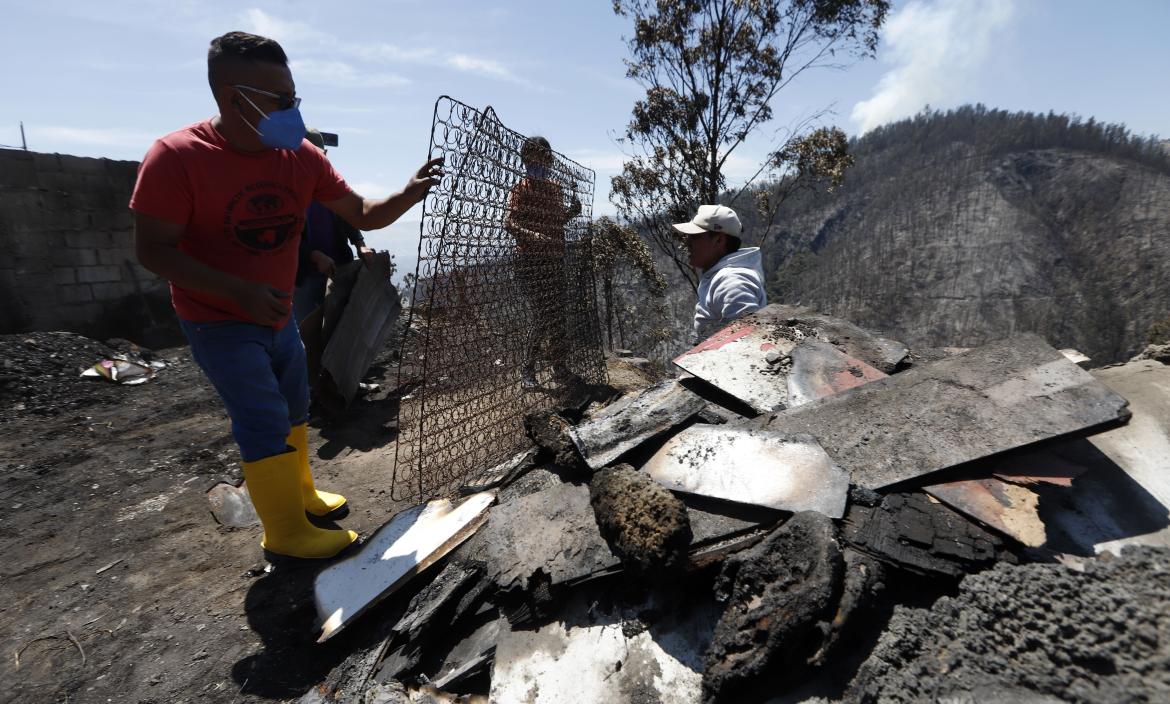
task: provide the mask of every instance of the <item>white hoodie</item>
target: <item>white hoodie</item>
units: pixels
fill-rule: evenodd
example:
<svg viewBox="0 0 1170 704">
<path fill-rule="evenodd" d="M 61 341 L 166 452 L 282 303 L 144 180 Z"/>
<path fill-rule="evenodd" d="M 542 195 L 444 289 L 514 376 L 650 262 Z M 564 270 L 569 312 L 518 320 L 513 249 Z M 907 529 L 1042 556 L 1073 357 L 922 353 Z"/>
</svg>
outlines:
<svg viewBox="0 0 1170 704">
<path fill-rule="evenodd" d="M 738 249 L 722 257 L 714 266 L 703 272 L 698 285 L 698 298 L 695 308 L 694 328 L 697 342 L 710 335 L 736 318 L 754 312 L 767 305 L 761 254 L 758 247 Z"/>
</svg>

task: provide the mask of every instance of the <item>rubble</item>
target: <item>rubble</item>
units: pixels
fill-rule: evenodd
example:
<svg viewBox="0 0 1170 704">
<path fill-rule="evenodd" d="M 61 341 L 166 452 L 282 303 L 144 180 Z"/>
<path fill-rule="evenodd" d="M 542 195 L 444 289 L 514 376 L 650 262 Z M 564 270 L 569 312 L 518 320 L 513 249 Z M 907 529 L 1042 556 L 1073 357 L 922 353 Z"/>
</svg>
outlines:
<svg viewBox="0 0 1170 704">
<path fill-rule="evenodd" d="M 802 380 L 826 365 L 826 361 L 815 359 L 825 351 L 820 345 L 809 345 L 797 356 L 805 358 L 795 386 L 799 394 L 794 404 L 790 398 L 790 369 L 794 362 L 792 354 L 805 340 L 829 345 L 841 352 L 846 368 L 853 366 L 863 378 L 878 378 L 871 370 L 887 374 L 900 370 L 907 365 L 909 351 L 904 345 L 873 334 L 846 321 L 815 313 L 809 309 L 773 304 L 750 315 L 742 317 L 674 360 L 678 367 L 742 401 L 760 414 L 781 410 L 807 401 Z"/>
<path fill-rule="evenodd" d="M 698 702 L 700 697 L 702 655 L 707 649 L 718 611 L 710 599 L 664 599 L 652 596 L 626 603 L 602 599 L 596 604 L 592 595 L 575 597 L 561 609 L 558 620 L 531 631 L 508 631 L 501 634 L 491 680 L 491 701 L 524 703 L 599 702 Z"/>
<path fill-rule="evenodd" d="M 790 435 L 759 429 L 725 426 L 696 425 L 682 431 L 663 446 L 644 466 L 644 471 L 667 489 L 788 511 L 814 510 L 839 519 L 844 513 L 849 484 L 848 474 L 838 467 L 810 435 Z"/>
<path fill-rule="evenodd" d="M 963 579 L 957 596 L 940 598 L 930 609 L 897 609 L 883 636 L 854 679 L 844 699 L 859 702 L 980 701 L 1054 701 L 1094 703 L 1170 700 L 1170 609 L 1170 550 L 1130 547 L 1117 559 L 1089 561 L 1082 571 L 1055 564 L 1001 565 Z"/>
<path fill-rule="evenodd" d="M 937 499 L 1029 547 L 1041 547 L 1047 542 L 1045 525 L 1039 515 L 1039 495 L 1027 487 L 992 477 L 943 483 L 925 487 L 924 491 Z"/>
<path fill-rule="evenodd" d="M 1089 373 L 1036 337 L 1025 335 L 963 352 L 913 357 L 899 344 L 813 311 L 775 306 L 729 327 L 680 359 L 700 373 L 631 392 L 616 400 L 603 389 L 525 420 L 534 445 L 488 473 L 473 487 L 496 486 L 498 500 L 474 535 L 446 555 L 393 611 L 381 611 L 385 632 L 354 692 L 420 692 L 423 685 L 500 701 L 715 702 L 822 696 L 852 701 L 1069 695 L 1028 658 L 1030 642 L 1061 640 L 1072 623 L 1064 616 L 1036 620 L 1033 611 L 1054 605 L 1027 584 L 1037 574 L 1060 594 L 1081 577 L 1054 563 L 1081 563 L 1099 586 L 1113 578 L 1095 552 L 1135 541 L 1163 543 L 1170 534 L 1170 480 L 1165 480 L 1170 390 L 1165 368 L 1149 360 Z M 1068 660 L 1092 649 L 1088 639 L 1047 649 L 1074 678 L 1093 681 L 1072 698 L 1114 694 L 1163 661 L 1112 659 L 1125 676 Z M 1010 667 L 995 651 L 1001 639 L 1019 648 Z M 1102 615 L 1086 627 L 1094 638 L 1109 619 Z M 1140 611 L 1130 608 L 1122 622 L 1133 629 Z M 996 605 L 993 589 L 1004 589 L 1008 605 Z M 948 637 L 957 637 L 962 660 L 949 649 Z M 1165 556 L 1143 562 L 1165 571 Z M 1126 609 L 1120 599 L 1105 600 L 1106 608 Z M 984 619 L 1012 625 L 970 627 Z M 1132 598 L 1166 598 L 1147 589 Z M 946 667 L 966 674 L 950 682 Z"/>
<path fill-rule="evenodd" d="M 776 414 L 765 420 L 767 428 L 788 433 L 807 433 L 816 438 L 832 458 L 861 486 L 878 489 L 971 461 L 1045 440 L 1086 432 L 1125 422 L 1129 417 L 1126 400 L 1033 335 L 1022 335 L 866 384 L 811 404 Z"/>
<path fill-rule="evenodd" d="M 591 417 L 566 431 L 588 466 L 595 470 L 615 462 L 626 452 L 654 436 L 673 428 L 701 411 L 707 405 L 705 401 L 679 384 L 676 380 L 670 379 L 658 383 L 640 392 L 618 400 Z"/>
<path fill-rule="evenodd" d="M 959 514 L 919 493 L 901 494 L 889 494 L 870 506 L 855 499 L 842 522 L 841 539 L 862 552 L 900 568 L 923 574 L 956 577 L 988 567 L 1000 561 L 1015 562 L 1015 557 L 1005 549 L 1002 539 L 967 520 Z"/>
<path fill-rule="evenodd" d="M 626 566 L 647 574 L 666 576 L 683 563 L 692 535 L 686 509 L 682 502 L 644 473 L 638 472 L 628 465 L 618 465 L 595 473 L 590 483 L 590 499 L 601 535 L 607 540 Z"/>
<path fill-rule="evenodd" d="M 757 700 L 761 693 L 751 689 L 766 671 L 780 669 L 790 678 L 812 662 L 832 621 L 843 573 L 843 559 L 832 522 L 821 513 L 800 512 L 755 547 L 729 557 L 714 587 L 717 598 L 728 606 L 716 626 L 705 661 L 703 679 L 704 702 Z"/>
<path fill-rule="evenodd" d="M 566 469 L 573 470 L 583 475 L 588 473 L 588 466 L 578 451 L 568 433 L 572 424 L 557 412 L 552 410 L 546 410 L 528 414 L 524 419 L 525 430 L 540 449 L 550 456 L 556 465 Z"/>
<path fill-rule="evenodd" d="M 469 497 L 456 506 L 445 500 L 435 500 L 400 513 L 365 542 L 357 554 L 331 565 L 317 575 L 314 585 L 317 612 L 323 619 L 320 643 L 329 639 L 365 611 L 399 587 L 412 576 L 424 570 L 470 536 L 483 522 L 486 509 L 496 499 L 493 492 L 485 492 Z"/>
<path fill-rule="evenodd" d="M 791 352 L 791 368 L 787 375 L 788 393 L 787 407 L 791 408 L 883 378 L 887 375 L 865 363 L 838 350 L 830 344 L 814 339 L 804 339 Z"/>
<path fill-rule="evenodd" d="M 62 332 L 33 332 L 13 335 L 0 335 L 0 407 L 7 412 L 0 414 L 0 423 L 13 419 L 21 412 L 46 417 L 97 406 L 117 404 L 123 401 L 128 390 L 112 385 L 97 385 L 78 378 L 79 373 L 93 364 L 95 360 L 115 357 L 119 350 L 106 344 L 72 333 Z"/>
</svg>

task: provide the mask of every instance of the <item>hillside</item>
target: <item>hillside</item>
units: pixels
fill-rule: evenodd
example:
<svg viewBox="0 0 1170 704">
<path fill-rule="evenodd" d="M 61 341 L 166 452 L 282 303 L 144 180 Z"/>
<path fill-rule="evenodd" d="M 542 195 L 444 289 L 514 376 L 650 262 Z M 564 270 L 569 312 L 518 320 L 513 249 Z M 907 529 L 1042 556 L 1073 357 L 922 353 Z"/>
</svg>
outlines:
<svg viewBox="0 0 1170 704">
<path fill-rule="evenodd" d="M 932 112 L 875 130 L 851 145 L 856 162 L 842 188 L 833 194 L 802 192 L 790 198 L 763 243 L 772 302 L 801 303 L 882 330 L 914 346 L 973 346 L 1019 331 L 1036 331 L 1057 346 L 1076 347 L 1101 363 L 1125 359 L 1141 348 L 1148 327 L 1170 311 L 1170 158 L 1157 141 L 1134 138 L 1124 128 L 1060 116 L 1012 113 L 971 106 L 945 113 Z M 751 240 L 761 227 L 740 207 Z"/>
</svg>

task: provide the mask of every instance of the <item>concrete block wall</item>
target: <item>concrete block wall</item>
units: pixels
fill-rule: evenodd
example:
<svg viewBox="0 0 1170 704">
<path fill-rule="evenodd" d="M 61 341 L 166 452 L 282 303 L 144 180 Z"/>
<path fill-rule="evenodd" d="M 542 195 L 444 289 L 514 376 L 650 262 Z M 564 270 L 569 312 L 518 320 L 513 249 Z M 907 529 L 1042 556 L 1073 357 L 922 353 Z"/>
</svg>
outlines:
<svg viewBox="0 0 1170 704">
<path fill-rule="evenodd" d="M 176 327 L 166 284 L 136 262 L 133 245 L 133 217 L 127 207 L 139 163 L 0 149 L 0 334 L 38 330 L 68 330 L 100 338 L 118 336 L 149 344 Z"/>
</svg>

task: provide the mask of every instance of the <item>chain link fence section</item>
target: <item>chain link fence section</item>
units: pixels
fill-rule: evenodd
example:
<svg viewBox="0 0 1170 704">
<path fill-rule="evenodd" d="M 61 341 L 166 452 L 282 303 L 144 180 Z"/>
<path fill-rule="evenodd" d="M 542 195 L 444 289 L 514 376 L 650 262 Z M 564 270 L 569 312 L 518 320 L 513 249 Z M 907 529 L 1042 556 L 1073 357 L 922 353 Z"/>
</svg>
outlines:
<svg viewBox="0 0 1170 704">
<path fill-rule="evenodd" d="M 530 412 L 556 406 L 577 383 L 604 383 L 605 377 L 592 252 L 591 215 L 595 173 L 552 150 L 545 142 L 528 138 L 504 126 L 490 107 L 481 111 L 444 95 L 435 104 L 430 155 L 445 157 L 445 176 L 424 202 L 417 264 L 400 352 L 398 431 L 392 498 L 419 502 L 453 494 L 528 445 L 522 419 Z"/>
</svg>

